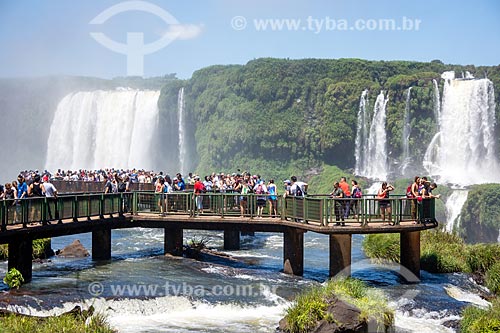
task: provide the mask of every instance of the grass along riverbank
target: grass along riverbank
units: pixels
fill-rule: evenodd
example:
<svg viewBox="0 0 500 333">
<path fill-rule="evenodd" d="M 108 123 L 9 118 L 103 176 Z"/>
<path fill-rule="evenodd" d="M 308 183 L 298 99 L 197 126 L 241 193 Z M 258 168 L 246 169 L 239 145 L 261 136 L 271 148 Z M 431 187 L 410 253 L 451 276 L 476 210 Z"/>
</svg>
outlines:
<svg viewBox="0 0 500 333">
<path fill-rule="evenodd" d="M 461 272 L 470 273 L 476 282 L 487 287 L 496 297 L 490 299 L 491 305 L 485 310 L 472 305 L 465 307 L 462 314 L 461 327 L 461 332 L 467 333 L 484 332 L 500 332 L 500 244 L 467 244 L 458 236 L 437 230 L 430 230 L 421 233 L 421 268 L 432 273 L 444 273 Z M 366 236 L 363 242 L 363 248 L 367 256 L 375 260 L 389 260 L 400 263 L 400 249 L 399 234 L 377 234 Z"/>
<path fill-rule="evenodd" d="M 0 332 L 19 333 L 31 332 L 36 333 L 49 333 L 60 332 L 83 333 L 115 333 L 116 331 L 112 329 L 108 323 L 105 315 L 101 314 L 92 314 L 85 311 L 79 312 L 71 312 L 56 316 L 42 317 L 28 316 L 13 314 L 2 314 L 0 317 Z"/>
<path fill-rule="evenodd" d="M 319 327 L 330 326 L 332 332 L 337 328 L 347 327 L 351 329 L 366 327 L 370 324 L 374 325 L 379 332 L 383 332 L 394 323 L 394 311 L 389 307 L 386 299 L 381 291 L 368 287 L 363 281 L 350 278 L 331 279 L 321 286 L 313 287 L 299 295 L 292 306 L 288 308 L 284 320 L 287 324 L 279 323 L 283 331 L 293 333 L 314 332 Z M 339 302 L 345 302 L 344 306 L 356 308 L 348 310 L 349 317 L 345 318 L 341 314 L 344 310 L 338 311 Z"/>
</svg>

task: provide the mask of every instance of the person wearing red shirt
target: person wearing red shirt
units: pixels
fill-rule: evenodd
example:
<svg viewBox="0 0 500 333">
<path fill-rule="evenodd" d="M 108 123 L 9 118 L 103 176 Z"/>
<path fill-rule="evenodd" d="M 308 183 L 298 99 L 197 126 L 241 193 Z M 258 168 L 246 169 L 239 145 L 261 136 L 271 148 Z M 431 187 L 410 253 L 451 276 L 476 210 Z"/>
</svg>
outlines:
<svg viewBox="0 0 500 333">
<path fill-rule="evenodd" d="M 195 179 L 194 190 L 194 196 L 196 207 L 198 211 L 197 214 L 203 213 L 203 198 L 201 195 L 204 191 L 205 193 L 205 188 L 204 184 L 200 181 L 200 177 L 196 175 Z"/>
<path fill-rule="evenodd" d="M 344 203 L 344 219 L 347 219 L 349 215 L 350 208 L 351 202 L 350 198 L 351 198 L 350 186 L 349 185 L 346 181 L 346 177 L 341 177 L 341 179 L 339 185 L 343 192 L 344 192 L 344 196 L 346 199 Z"/>
</svg>

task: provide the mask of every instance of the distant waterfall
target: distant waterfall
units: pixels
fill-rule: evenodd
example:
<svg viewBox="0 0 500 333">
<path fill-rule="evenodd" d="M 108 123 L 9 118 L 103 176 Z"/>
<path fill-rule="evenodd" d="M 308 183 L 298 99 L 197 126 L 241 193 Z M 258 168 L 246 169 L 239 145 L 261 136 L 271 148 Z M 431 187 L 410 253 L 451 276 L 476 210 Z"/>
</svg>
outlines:
<svg viewBox="0 0 500 333">
<path fill-rule="evenodd" d="M 185 106 L 184 97 L 184 86 L 178 91 L 178 129 L 179 137 L 178 144 L 179 152 L 180 172 L 183 174 L 187 172 L 186 167 L 187 157 L 186 136 L 185 119 L 184 110 Z"/>
<path fill-rule="evenodd" d="M 439 125 L 439 123 L 441 115 L 441 100 L 440 96 L 439 87 L 437 80 L 433 79 L 434 92 L 433 101 L 433 109 L 436 123 Z"/>
<path fill-rule="evenodd" d="M 158 105 L 159 91 L 146 91 L 121 88 L 113 91 L 97 91 L 72 93 L 64 97 L 58 105 L 50 130 L 47 147 L 46 169 L 53 171 L 60 168 L 76 170 L 81 169 L 120 168 L 137 168 L 152 169 L 154 150 L 151 146 L 154 134 L 158 126 Z"/>
<path fill-rule="evenodd" d="M 388 100 L 384 96 L 384 92 L 381 91 L 376 100 L 374 107 L 373 119 L 372 119 L 368 136 L 368 143 L 361 152 L 360 155 L 357 174 L 370 178 L 380 180 L 386 180 L 388 171 L 387 160 L 386 137 L 386 131 L 385 127 L 386 123 L 386 105 Z M 358 128 L 360 127 L 358 122 Z"/>
<path fill-rule="evenodd" d="M 467 200 L 468 192 L 467 190 L 454 190 L 447 200 L 445 205 L 446 207 L 446 212 L 447 222 L 445 227 L 446 231 L 450 233 L 454 230 L 457 223 L 463 206 Z"/>
<path fill-rule="evenodd" d="M 358 112 L 357 130 L 355 144 L 355 174 L 359 175 L 363 172 L 361 168 L 364 168 L 365 162 L 365 157 L 364 152 L 366 152 L 368 148 L 368 128 L 369 124 L 368 120 L 367 107 L 368 102 L 367 99 L 368 90 L 364 90 L 361 95 Z"/>
<path fill-rule="evenodd" d="M 404 121 L 402 135 L 402 149 L 401 166 L 400 170 L 402 175 L 406 175 L 406 170 L 411 163 L 410 151 L 409 146 L 409 141 L 411 128 L 410 119 L 410 115 L 411 87 L 407 89 L 405 109 L 404 116 Z"/>
<path fill-rule="evenodd" d="M 500 181 L 500 167 L 495 153 L 496 149 L 494 130 L 496 121 L 495 116 L 494 88 L 492 82 L 487 79 L 473 79 L 469 72 L 466 79 L 454 79 L 454 72 L 446 72 L 441 76 L 445 81 L 444 85 L 439 122 L 439 131 L 435 136 L 428 148 L 424 158 L 424 166 L 429 173 L 438 178 L 442 182 L 465 185 Z"/>
</svg>

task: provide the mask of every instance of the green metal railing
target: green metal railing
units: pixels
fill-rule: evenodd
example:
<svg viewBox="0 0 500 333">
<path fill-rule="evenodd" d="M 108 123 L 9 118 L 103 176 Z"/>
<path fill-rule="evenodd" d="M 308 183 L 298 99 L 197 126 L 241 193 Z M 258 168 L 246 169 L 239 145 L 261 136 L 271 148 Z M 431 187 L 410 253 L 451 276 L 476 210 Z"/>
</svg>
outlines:
<svg viewBox="0 0 500 333">
<path fill-rule="evenodd" d="M 338 222 L 357 223 L 364 225 L 381 222 L 380 199 L 368 195 L 359 199 L 334 199 L 327 195 L 316 195 L 303 198 L 277 196 L 275 202 L 278 214 L 272 215 L 269 195 L 229 193 L 203 193 L 195 196 L 193 192 L 177 192 L 166 194 L 159 194 L 149 191 L 147 192 L 131 192 L 112 194 L 62 195 L 56 199 L 46 198 L 30 198 L 19 200 L 0 200 L 0 214 L 1 230 L 5 231 L 9 225 L 21 225 L 25 227 L 30 223 L 38 222 L 43 225 L 54 222 L 88 220 L 94 217 L 102 218 L 116 214 L 120 216 L 126 213 L 154 213 L 166 215 L 182 214 L 194 217 L 200 215 L 227 217 L 236 217 L 241 216 L 250 218 L 265 217 L 274 217 L 299 223 L 313 223 L 324 227 Z M 403 197 L 392 197 L 386 200 L 390 202 L 391 212 L 384 221 L 396 225 L 406 221 L 416 221 L 422 223 L 436 223 L 434 199 L 425 199 L 420 201 Z M 258 216 L 258 204 L 264 203 L 261 216 Z M 350 211 L 345 218 L 345 211 L 348 207 Z M 203 209 L 197 208 L 200 202 Z"/>
</svg>

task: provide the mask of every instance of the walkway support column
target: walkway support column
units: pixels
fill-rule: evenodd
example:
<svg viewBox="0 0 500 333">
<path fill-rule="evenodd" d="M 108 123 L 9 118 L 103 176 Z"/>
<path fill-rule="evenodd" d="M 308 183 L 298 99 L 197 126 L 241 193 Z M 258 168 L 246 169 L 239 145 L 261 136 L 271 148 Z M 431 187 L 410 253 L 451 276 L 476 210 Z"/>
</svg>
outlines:
<svg viewBox="0 0 500 333">
<path fill-rule="evenodd" d="M 8 243 L 8 270 L 14 268 L 18 270 L 22 275 L 25 283 L 31 282 L 32 278 L 32 263 L 33 247 L 33 243 L 32 239 L 17 239 Z"/>
<path fill-rule="evenodd" d="M 303 275 L 304 249 L 304 231 L 294 228 L 288 228 L 284 233 L 284 247 L 283 245 L 284 252 L 283 256 L 284 264 L 284 273 L 288 274 L 301 276 Z"/>
<path fill-rule="evenodd" d="M 224 230 L 224 250 L 239 250 L 240 248 L 240 231 L 238 230 Z"/>
<path fill-rule="evenodd" d="M 92 231 L 92 260 L 111 260 L 111 229 L 101 229 Z"/>
<path fill-rule="evenodd" d="M 401 274 L 407 282 L 420 282 L 420 231 L 413 231 L 411 232 L 400 232 L 400 252 Z"/>
<path fill-rule="evenodd" d="M 351 248 L 352 234 L 330 234 L 329 239 L 329 243 L 330 247 L 329 251 L 329 273 L 330 277 L 341 276 L 347 277 L 351 275 Z"/>
<path fill-rule="evenodd" d="M 179 228 L 164 228 L 164 254 L 170 254 L 176 256 L 183 256 L 183 229 Z"/>
</svg>

